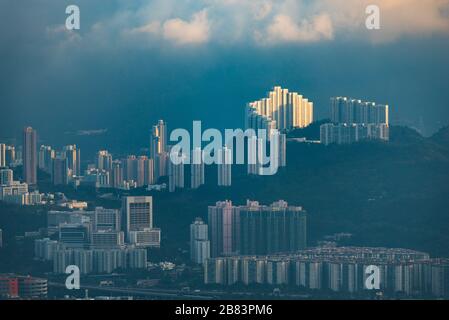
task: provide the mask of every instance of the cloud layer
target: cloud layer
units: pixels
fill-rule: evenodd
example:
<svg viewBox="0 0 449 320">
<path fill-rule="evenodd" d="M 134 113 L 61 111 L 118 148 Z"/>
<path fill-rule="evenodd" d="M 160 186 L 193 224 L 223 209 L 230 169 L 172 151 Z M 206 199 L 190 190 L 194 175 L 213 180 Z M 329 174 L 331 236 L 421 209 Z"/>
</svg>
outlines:
<svg viewBox="0 0 449 320">
<path fill-rule="evenodd" d="M 379 42 L 390 42 L 404 36 L 427 35 L 438 33 L 449 33 L 449 0 L 318 0 L 314 1 L 296 0 L 209 0 L 197 1 L 195 6 L 189 5 L 190 1 L 183 1 L 184 5 L 177 6 L 170 0 L 151 1 L 151 5 L 139 8 L 135 14 L 146 19 L 143 24 L 133 29 L 142 33 L 156 35 L 163 39 L 178 44 L 200 44 L 210 42 L 250 42 L 261 45 L 274 45 L 282 43 L 303 43 L 332 40 L 340 37 Z M 366 15 L 365 10 L 367 6 L 372 4 L 379 5 L 381 16 L 381 30 L 370 31 L 365 28 Z"/>
</svg>

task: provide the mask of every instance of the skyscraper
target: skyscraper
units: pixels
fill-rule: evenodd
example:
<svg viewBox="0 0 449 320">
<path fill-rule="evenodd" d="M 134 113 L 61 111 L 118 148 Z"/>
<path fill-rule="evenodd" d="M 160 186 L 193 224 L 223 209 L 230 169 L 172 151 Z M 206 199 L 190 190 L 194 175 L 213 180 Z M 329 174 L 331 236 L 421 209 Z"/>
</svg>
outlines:
<svg viewBox="0 0 449 320">
<path fill-rule="evenodd" d="M 125 233 L 126 237 L 129 242 L 130 236 L 130 232 L 135 231 L 143 231 L 146 229 L 153 229 L 153 215 L 152 196 L 141 196 L 139 197 L 122 197 L 122 228 Z"/>
<path fill-rule="evenodd" d="M 39 152 L 39 158 L 38 163 L 39 169 L 40 169 L 48 173 L 51 173 L 52 167 L 52 162 L 55 156 L 55 151 L 49 146 L 41 145 Z"/>
<path fill-rule="evenodd" d="M 103 170 L 110 171 L 112 168 L 112 155 L 106 150 L 100 150 L 97 154 L 97 167 L 99 170 Z"/>
<path fill-rule="evenodd" d="M 13 172 L 11 169 L 3 168 L 5 169 L 0 169 L 0 185 L 12 185 L 13 181 Z"/>
<path fill-rule="evenodd" d="M 123 174 L 124 172 L 124 180 L 129 181 L 136 181 L 137 179 L 137 159 L 135 155 L 128 155 L 128 157 L 123 161 L 124 165 Z"/>
<path fill-rule="evenodd" d="M 25 182 L 30 185 L 35 185 L 37 182 L 37 148 L 36 150 L 37 136 L 36 131 L 30 127 L 26 127 L 23 131 L 23 177 Z"/>
<path fill-rule="evenodd" d="M 302 207 L 294 206 L 289 206 L 287 202 L 281 200 L 268 206 L 259 205 L 258 201 L 248 201 L 246 205 L 237 207 L 239 220 L 239 237 L 238 250 L 240 254 L 247 255 L 255 255 L 272 254 L 284 252 L 294 252 L 306 248 L 306 212 Z"/>
<path fill-rule="evenodd" d="M 375 103 L 376 102 L 366 102 L 361 100 L 344 97 L 332 97 L 330 103 L 330 110 L 331 122 L 339 124 L 382 124 L 389 125 L 389 106 Z"/>
<path fill-rule="evenodd" d="M 205 262 L 210 256 L 210 242 L 208 239 L 208 228 L 207 224 L 205 224 L 201 218 L 196 218 L 194 222 L 190 226 L 190 254 L 191 260 L 195 263 L 201 264 Z"/>
<path fill-rule="evenodd" d="M 112 162 L 111 179 L 111 186 L 114 188 L 119 188 L 122 184 L 124 179 L 123 178 L 123 169 L 122 164 L 120 160 L 116 160 Z"/>
<path fill-rule="evenodd" d="M 15 162 L 16 158 L 15 146 L 6 146 L 5 153 L 5 165 L 8 166 L 13 166 Z"/>
<path fill-rule="evenodd" d="M 153 159 L 154 171 L 154 179 L 156 180 L 162 177 L 167 175 L 167 167 L 169 159 L 168 153 L 167 142 L 167 128 L 166 124 L 163 120 L 159 120 L 157 124 L 152 127 L 150 142 L 150 159 Z"/>
<path fill-rule="evenodd" d="M 180 189 L 184 188 L 184 167 L 185 155 L 183 154 L 179 156 L 183 159 L 180 162 L 175 164 L 171 159 L 168 160 L 168 164 L 169 184 L 169 192 L 174 192 L 176 188 L 180 188 Z"/>
<path fill-rule="evenodd" d="M 191 188 L 193 189 L 197 189 L 197 188 L 205 183 L 204 163 L 203 156 L 203 151 L 198 147 L 192 151 L 191 173 Z"/>
<path fill-rule="evenodd" d="M 269 206 L 261 205 L 256 201 L 252 201 L 248 200 L 245 206 L 233 206 L 231 201 L 217 202 L 215 206 L 209 206 L 208 211 L 208 215 L 209 235 L 211 243 L 211 257 L 224 256 L 238 253 L 244 255 L 256 255 L 273 254 L 287 252 L 294 252 L 305 248 L 307 236 L 307 213 L 302 207 L 294 206 L 289 206 L 287 202 L 281 200 L 273 203 Z"/>
<path fill-rule="evenodd" d="M 4 144 L 0 144 L 0 167 L 5 167 L 6 165 L 6 145 Z"/>
<path fill-rule="evenodd" d="M 81 168 L 80 149 L 75 145 L 68 145 L 63 148 L 63 152 L 64 152 L 67 159 L 68 167 L 70 174 L 70 176 L 80 176 L 81 174 Z"/>
<path fill-rule="evenodd" d="M 52 169 L 51 173 L 52 181 L 54 185 L 67 185 L 68 183 L 68 178 L 69 176 L 67 158 L 62 154 L 60 154 L 55 157 L 52 162 Z"/>
<path fill-rule="evenodd" d="M 159 120 L 157 124 L 152 127 L 152 130 L 150 146 L 150 158 L 154 159 L 157 155 L 162 153 L 167 152 L 167 131 L 166 124 L 163 120 Z"/>
<path fill-rule="evenodd" d="M 233 206 L 231 201 L 223 201 L 217 202 L 215 206 L 208 206 L 208 234 L 211 242 L 210 247 L 210 251 L 211 257 L 215 257 L 225 255 L 230 255 L 236 252 L 239 241 L 238 222 L 238 217 L 236 207 Z"/>
<path fill-rule="evenodd" d="M 232 151 L 228 148 L 225 145 L 224 147 L 218 150 L 218 186 L 231 186 L 232 180 Z"/>
</svg>

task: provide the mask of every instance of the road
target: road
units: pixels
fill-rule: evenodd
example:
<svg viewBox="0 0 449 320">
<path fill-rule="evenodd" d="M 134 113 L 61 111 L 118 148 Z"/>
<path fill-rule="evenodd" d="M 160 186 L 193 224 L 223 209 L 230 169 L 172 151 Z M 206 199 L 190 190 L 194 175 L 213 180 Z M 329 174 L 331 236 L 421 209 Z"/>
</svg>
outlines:
<svg viewBox="0 0 449 320">
<path fill-rule="evenodd" d="M 109 287 L 105 286 L 85 285 L 81 285 L 80 290 L 100 291 L 112 293 L 116 293 L 123 294 L 127 296 L 135 296 L 158 297 L 167 299 L 181 299 L 204 300 L 211 300 L 215 298 L 213 295 L 203 294 L 195 294 L 187 292 L 185 293 L 178 290 L 170 289 L 142 289 L 131 287 Z M 54 282 L 49 282 L 47 286 L 52 287 L 65 288 L 65 284 Z"/>
</svg>

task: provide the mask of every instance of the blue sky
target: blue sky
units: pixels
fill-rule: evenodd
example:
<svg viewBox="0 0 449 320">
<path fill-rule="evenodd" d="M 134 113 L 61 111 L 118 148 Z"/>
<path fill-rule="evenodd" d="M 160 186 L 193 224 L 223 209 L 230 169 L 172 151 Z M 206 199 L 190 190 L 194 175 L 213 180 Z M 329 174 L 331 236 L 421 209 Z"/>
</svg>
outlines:
<svg viewBox="0 0 449 320">
<path fill-rule="evenodd" d="M 166 119 L 171 127 L 190 126 L 192 120 L 201 119 L 207 127 L 237 127 L 242 125 L 244 103 L 263 97 L 271 87 L 278 84 L 300 93 L 314 102 L 316 118 L 327 117 L 329 96 L 342 95 L 390 104 L 393 121 L 415 125 L 423 124 L 426 133 L 431 133 L 449 122 L 449 0 L 386 0 L 376 1 L 354 0 L 190 0 L 133 1 L 117 0 L 103 1 L 3 0 L 0 4 L 0 92 L 0 135 L 3 139 L 14 137 L 23 125 L 34 125 L 41 133 L 41 139 L 49 143 L 70 143 L 70 132 L 81 130 L 101 130 L 109 134 L 104 143 L 118 146 L 125 145 L 131 139 L 143 145 L 152 123 L 161 118 Z M 81 11 L 81 30 L 68 32 L 64 27 L 66 17 L 65 9 L 68 4 L 77 4 Z M 381 11 L 381 30 L 370 31 L 365 28 L 365 9 L 368 4 L 377 4 Z"/>
</svg>

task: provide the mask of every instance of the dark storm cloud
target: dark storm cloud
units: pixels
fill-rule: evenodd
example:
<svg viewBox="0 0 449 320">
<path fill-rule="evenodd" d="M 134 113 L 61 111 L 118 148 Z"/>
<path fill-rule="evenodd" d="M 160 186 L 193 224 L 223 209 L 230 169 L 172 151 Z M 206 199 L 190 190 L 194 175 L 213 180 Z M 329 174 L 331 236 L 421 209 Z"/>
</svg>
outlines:
<svg viewBox="0 0 449 320">
<path fill-rule="evenodd" d="M 363 1 L 221 1 L 62 1 L 40 0 L 36 1 L 2 1 L 0 5 L 0 109 L 0 137 L 14 136 L 22 125 L 30 124 L 38 129 L 43 140 L 53 144 L 69 143 L 61 133 L 104 128 L 108 130 L 102 141 L 112 148 L 132 148 L 146 146 L 150 125 L 159 118 L 167 119 L 171 127 L 190 126 L 193 119 L 203 120 L 205 126 L 222 128 L 242 126 L 244 103 L 262 97 L 273 85 L 278 84 L 299 92 L 314 101 L 317 118 L 326 117 L 329 96 L 344 95 L 390 104 L 393 120 L 417 121 L 421 116 L 430 131 L 447 122 L 449 94 L 447 77 L 449 73 L 447 17 L 439 14 L 441 5 L 447 5 L 446 1 L 410 1 L 395 0 L 397 10 L 395 20 L 387 9 L 384 13 L 384 30 L 372 35 L 364 27 Z M 69 33 L 64 27 L 66 5 L 77 3 L 81 10 L 81 30 Z M 417 9 L 420 17 L 406 23 Z"/>
</svg>

